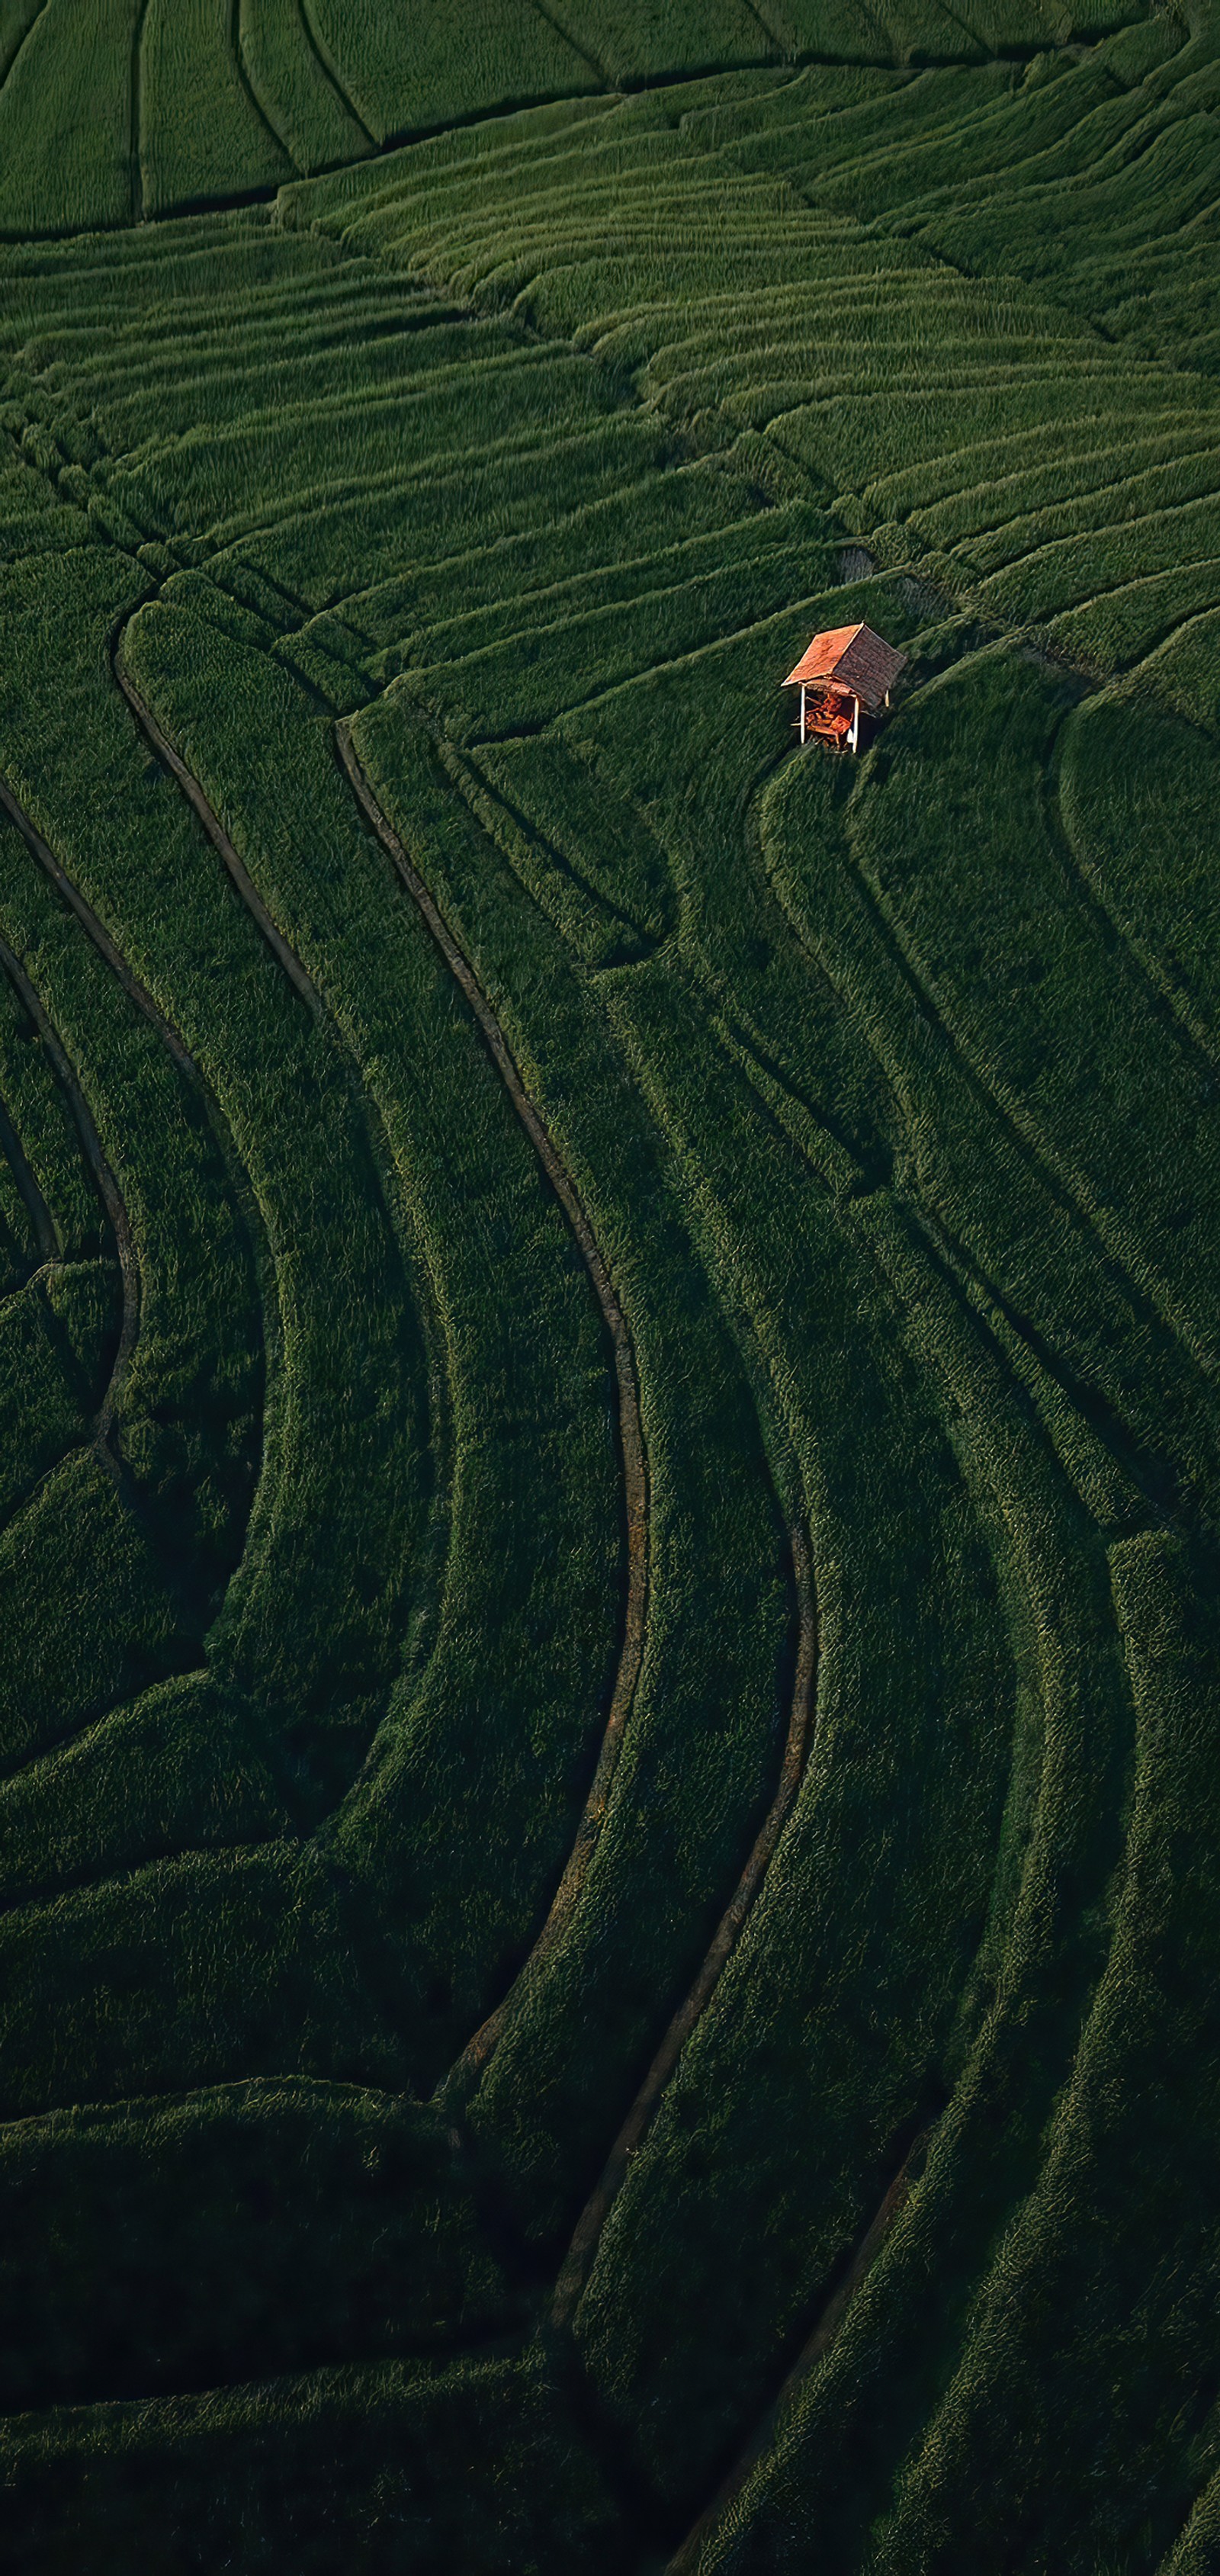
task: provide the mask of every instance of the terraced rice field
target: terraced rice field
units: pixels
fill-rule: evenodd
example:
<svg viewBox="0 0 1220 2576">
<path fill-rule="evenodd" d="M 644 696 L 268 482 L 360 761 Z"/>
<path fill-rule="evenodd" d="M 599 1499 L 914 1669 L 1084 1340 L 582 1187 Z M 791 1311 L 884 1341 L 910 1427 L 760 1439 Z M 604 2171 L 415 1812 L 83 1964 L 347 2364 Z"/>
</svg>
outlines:
<svg viewBox="0 0 1220 2576">
<path fill-rule="evenodd" d="M 0 2273 L 4 2566 L 25 2576 L 411 2573 L 452 2576 L 1204 2576 L 1220 2564 L 1220 1742 L 1220 299 L 1220 7 L 1112 0 L 461 1 L 444 15 L 376 0 L 0 0 Z M 796 748 L 782 677 L 813 632 L 864 618 L 910 656 L 893 714 L 858 761 Z"/>
</svg>

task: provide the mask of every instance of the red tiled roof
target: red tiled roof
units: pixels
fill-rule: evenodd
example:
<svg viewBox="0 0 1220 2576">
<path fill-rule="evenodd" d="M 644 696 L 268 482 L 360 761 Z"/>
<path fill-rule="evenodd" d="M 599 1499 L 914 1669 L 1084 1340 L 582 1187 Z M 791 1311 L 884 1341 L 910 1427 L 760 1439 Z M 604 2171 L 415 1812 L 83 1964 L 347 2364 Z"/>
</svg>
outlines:
<svg viewBox="0 0 1220 2576">
<path fill-rule="evenodd" d="M 859 623 L 817 634 L 783 685 L 829 680 L 858 696 L 865 708 L 879 708 L 908 659 L 865 624 Z"/>
</svg>

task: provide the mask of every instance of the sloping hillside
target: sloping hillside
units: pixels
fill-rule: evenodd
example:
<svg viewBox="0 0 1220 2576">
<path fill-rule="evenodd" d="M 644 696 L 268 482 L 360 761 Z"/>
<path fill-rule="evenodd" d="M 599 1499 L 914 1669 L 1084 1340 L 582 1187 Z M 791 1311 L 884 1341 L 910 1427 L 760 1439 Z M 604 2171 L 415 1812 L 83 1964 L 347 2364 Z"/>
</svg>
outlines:
<svg viewBox="0 0 1220 2576">
<path fill-rule="evenodd" d="M 1206 2576 L 1220 2547 L 1216 2209 L 1220 1570 L 1220 308 L 1220 16 L 985 0 L 468 7 L 106 0 L 82 38 L 60 0 L 0 4 L 0 1814 L 0 2362 L 10 2559 L 20 2576 L 411 2569 L 443 2575 Z M 813 632 L 866 620 L 909 656 L 893 709 L 856 760 L 798 747 L 782 679 Z"/>
</svg>

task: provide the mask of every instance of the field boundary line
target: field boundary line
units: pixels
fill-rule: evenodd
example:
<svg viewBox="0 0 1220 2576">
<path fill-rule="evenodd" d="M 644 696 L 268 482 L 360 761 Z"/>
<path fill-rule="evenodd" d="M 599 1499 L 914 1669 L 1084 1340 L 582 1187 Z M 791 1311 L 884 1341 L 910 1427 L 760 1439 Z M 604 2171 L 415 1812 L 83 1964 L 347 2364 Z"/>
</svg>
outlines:
<svg viewBox="0 0 1220 2576">
<path fill-rule="evenodd" d="M 49 1263 L 58 1266 L 63 1256 L 58 1229 L 22 1146 L 20 1138 L 4 1104 L 0 1101 L 0 1153 L 9 1166 L 17 1191 L 31 1224 L 40 1261 L 29 1276 L 36 1277 L 40 1268 Z"/>
<path fill-rule="evenodd" d="M 1152 638 L 1138 660 L 1113 673 L 1103 675 L 1098 684 L 1100 691 L 1116 693 L 1139 681 L 1149 663 L 1181 634 L 1204 619 L 1217 615 L 1217 603 L 1214 597 L 1209 604 L 1193 609 L 1185 616 L 1173 615 L 1163 626 L 1150 630 Z M 1127 589 L 1136 589 L 1154 579 L 1155 575 L 1145 574 L 1093 594 L 1089 601 L 1077 604 L 1077 609 L 1065 612 L 1071 616 L 1092 605 L 1094 599 L 1113 599 Z M 1220 557 L 1204 557 L 1195 560 L 1188 569 L 1193 573 L 1208 571 L 1220 561 Z M 1180 715 L 1183 721 L 1192 722 L 1172 701 L 1171 711 Z"/>
<path fill-rule="evenodd" d="M 254 112 L 299 176 L 307 175 L 257 92 L 246 61 L 242 35 L 242 20 L 246 0 L 232 0 L 230 22 L 230 50 L 239 84 Z"/>
<path fill-rule="evenodd" d="M 1171 982 L 1153 953 L 1115 914 L 1106 898 L 1104 878 L 1081 856 L 1064 817 L 1060 785 L 1066 713 L 1056 728 L 1042 784 L 1042 800 L 1047 839 L 1085 916 L 1096 924 L 1101 943 L 1123 959 L 1134 981 L 1141 983 L 1152 1017 L 1163 1029 L 1196 1076 L 1210 1082 L 1220 1071 L 1220 1058 L 1214 1033 L 1195 1015 L 1189 990 L 1185 996 Z"/>
<path fill-rule="evenodd" d="M 374 795 L 352 741 L 350 719 L 341 719 L 334 729 L 339 758 L 363 814 L 385 850 L 472 1011 L 513 1106 L 565 1214 L 595 1292 L 613 1351 L 626 1526 L 626 1591 L 619 1656 L 608 1714 L 593 1776 L 565 1867 L 545 1920 L 525 1960 L 502 1999 L 469 2040 L 438 2091 L 441 2099 L 471 2091 L 499 2042 L 515 2002 L 561 1936 L 574 1912 L 601 1830 L 642 1663 L 648 1590 L 648 1479 L 634 1347 L 624 1313 L 580 1194 L 540 1113 L 528 1093 L 499 1020 L 471 964 Z"/>
<path fill-rule="evenodd" d="M 279 132 L 256 91 L 245 60 L 241 31 L 242 0 L 231 0 L 229 27 L 229 49 L 238 82 L 254 116 L 278 151 L 282 154 L 298 177 L 306 176 L 285 139 Z"/>
<path fill-rule="evenodd" d="M 818 1633 L 810 1548 L 804 1529 L 796 1524 L 789 1531 L 798 1611 L 798 1646 L 788 1731 L 777 1789 L 691 1990 L 671 2021 L 610 2152 L 600 2178 L 581 2215 L 557 2279 L 549 2322 L 558 2331 L 569 2330 L 585 2287 L 610 2210 L 687 2041 L 712 1996 L 758 1894 L 801 1785 L 810 1747 L 818 1668 Z"/>
<path fill-rule="evenodd" d="M 1131 450 L 1116 451 L 1123 469 L 1073 491 L 1068 506 L 1076 507 L 1111 495 L 1160 471 L 1171 471 L 1203 459 L 1214 468 L 1218 480 L 1200 493 L 1187 496 L 1185 504 L 1161 503 L 1157 508 L 1117 522 L 1125 533 L 1138 528 L 1148 519 L 1197 502 L 1215 501 L 1220 485 L 1220 467 L 1217 463 L 1214 444 L 1200 439 L 1193 427 L 1183 435 L 1191 442 L 1164 458 L 1154 458 L 1150 464 L 1131 464 Z M 1006 517 L 976 523 L 965 535 L 952 540 L 946 551 L 958 554 L 966 547 L 1046 517 L 1053 504 L 1042 502 L 1024 510 L 1013 511 Z M 1111 516 L 1096 523 L 1081 523 L 1050 543 L 1081 541 L 1112 531 L 1116 520 Z M 998 577 L 1015 564 L 1024 565 L 1044 549 L 1040 545 L 1013 551 L 988 572 L 977 571 L 977 580 Z M 919 512 L 926 517 L 941 504 L 932 503 Z M 1067 467 L 1088 459 L 1063 459 Z"/>
<path fill-rule="evenodd" d="M 998 1125 L 1016 1156 L 1072 1228 L 1092 1245 L 1094 1257 L 1135 1313 L 1169 1341 L 1181 1361 L 1210 1394 L 1213 1382 L 1207 1361 L 1200 1359 L 1189 1337 L 1162 1308 L 1138 1261 L 1130 1262 L 1123 1248 L 1110 1242 L 1087 1193 L 1059 1170 L 1055 1157 L 1027 1116 L 1015 1113 L 1005 1085 L 993 1082 L 975 1062 L 971 1049 L 958 1038 L 932 987 L 924 982 L 889 911 L 852 846 L 850 864 L 880 952 L 942 1044 L 960 1079 L 989 1118 Z M 775 881 L 766 853 L 766 831 L 760 809 L 758 827 L 761 863 L 800 950 L 820 966 L 818 953 Z M 759 810 L 787 765 L 807 755 L 795 748 L 760 776 L 754 800 Z M 891 1090 L 898 1097 L 887 1057 L 872 1049 Z M 837 993 L 838 981 L 824 968 Z"/>
<path fill-rule="evenodd" d="M 119 1263 L 122 1288 L 122 1315 L 116 1352 L 95 1421 L 94 1446 L 113 1476 L 120 1472 L 109 1448 L 110 1434 L 137 1341 L 141 1307 L 141 1287 L 139 1266 L 126 1207 L 77 1075 L 38 994 L 14 951 L 0 938 L 0 964 L 34 1026 L 70 1108 L 85 1159 L 112 1230 Z"/>
<path fill-rule="evenodd" d="M 26 1279 L 7 1292 L 2 1305 L 7 1306 L 13 1296 L 22 1294 L 32 1279 L 36 1279 L 44 1268 L 63 1266 L 65 1256 L 60 1231 L 23 1147 L 20 1136 L 4 1101 L 0 1098 L 0 1153 L 8 1164 L 16 1187 L 32 1227 L 39 1260 Z"/>
<path fill-rule="evenodd" d="M 759 27 L 768 44 L 774 48 L 780 69 L 787 67 L 794 59 L 792 50 L 771 24 L 758 0 L 744 0 L 748 11 Z M 764 65 L 759 68 L 770 68 Z"/>
<path fill-rule="evenodd" d="M 182 1070 L 202 1084 L 199 1068 L 176 1029 L 171 1025 L 122 955 L 106 929 L 5 782 L 0 777 L 0 803 L 69 910 L 74 914 L 130 999 L 153 1026 Z"/>
<path fill-rule="evenodd" d="M 912 2184 L 911 2165 L 929 2143 L 926 2130 L 914 2141 L 856 2247 L 841 2281 L 824 2302 L 814 2326 L 768 2408 L 720 2485 L 667 2565 L 665 2576 L 699 2576 L 704 2544 L 773 2441 L 784 2411 L 801 2385 L 830 2350 L 838 2336 L 854 2298 L 881 2253 L 893 2226 L 909 2199 Z"/>
<path fill-rule="evenodd" d="M 545 22 L 577 59 L 583 61 L 594 75 L 603 92 L 613 95 L 617 94 L 617 85 L 605 66 L 567 29 L 546 4 L 546 0 L 529 0 L 535 14 Z"/>
<path fill-rule="evenodd" d="M 115 679 L 142 732 L 183 791 L 225 867 L 241 899 L 255 921 L 275 959 L 313 1016 L 325 1017 L 320 993 L 302 962 L 275 923 L 226 830 L 204 792 L 126 672 L 122 657 L 122 635 L 113 644 L 111 659 Z"/>
<path fill-rule="evenodd" d="M 125 670 L 121 654 L 126 618 L 111 641 L 111 662 L 114 678 L 142 732 L 187 798 L 229 876 L 237 896 L 333 1050 L 366 1141 L 386 1231 L 401 1273 L 407 1305 L 415 1311 L 427 1357 L 429 1425 L 435 1448 L 438 1496 L 443 1488 L 448 1454 L 447 1341 L 429 1260 L 414 1221 L 409 1197 L 377 1090 L 366 1078 L 358 1046 L 285 935 L 280 931 L 199 780 L 191 772 Z M 270 1252 L 259 1211 L 259 1238 L 267 1258 L 258 1264 L 260 1279 L 279 1285 L 274 1257 Z M 275 1355 L 278 1362 L 282 1347 L 278 1327 L 282 1312 L 276 1303 Z M 264 1289 L 264 1311 L 271 1308 L 271 1296 Z"/>
<path fill-rule="evenodd" d="M 278 1368 L 280 1352 L 279 1311 L 274 1262 L 257 1197 L 240 1155 L 229 1121 L 212 1087 L 182 1037 L 137 976 L 99 917 L 5 782 L 0 777 L 0 807 L 8 814 L 33 856 L 129 1000 L 152 1029 L 199 1098 L 233 1192 L 235 1204 L 248 1235 L 253 1266 L 259 1288 L 260 1334 L 265 1372 L 271 1359 Z"/>
<path fill-rule="evenodd" d="M 1093 1241 L 1112 1276 L 1117 1276 L 1129 1301 L 1142 1303 L 1209 1391 L 1215 1383 L 1216 1358 L 1199 1347 L 1190 1317 L 1174 1312 L 1177 1302 L 1171 1283 L 1149 1271 L 1138 1241 L 1131 1241 L 1120 1211 L 1116 1217 L 1108 1211 L 1085 1171 L 1075 1171 L 1001 1072 L 990 1069 L 968 1033 L 955 1028 L 952 1005 L 942 1000 L 942 988 L 913 951 L 908 929 L 898 921 L 885 894 L 853 849 L 852 863 L 878 923 L 892 964 L 897 962 L 929 1024 L 934 1027 L 977 1095 L 981 1095 L 1044 1188 Z M 1126 951 L 1124 935 L 1112 924 L 1118 944 Z"/>
<path fill-rule="evenodd" d="M 731 75 L 735 69 L 776 70 L 789 76 L 780 85 L 787 88 L 804 70 L 871 70 L 905 72 L 911 81 L 938 70 L 958 71 L 974 67 L 959 54 L 923 57 L 917 67 L 890 60 L 870 65 L 823 49 L 807 48 L 770 62 L 763 58 L 731 63 L 719 60 L 638 75 L 618 84 L 590 60 L 601 84 L 596 92 L 580 89 L 546 93 L 465 111 L 428 127 L 394 130 L 377 140 L 350 99 L 315 38 L 314 48 L 342 103 L 371 142 L 371 151 L 322 170 L 301 171 L 248 84 L 243 63 L 238 73 L 257 119 L 298 173 L 294 178 L 259 183 L 247 189 L 205 195 L 184 206 L 166 207 L 149 216 L 145 206 L 139 146 L 142 34 L 149 0 L 142 0 L 132 41 L 130 145 L 132 214 L 120 231 L 145 222 L 179 222 L 185 214 L 214 214 L 263 204 L 272 209 L 286 188 L 304 187 L 336 170 L 363 168 L 369 162 L 477 125 L 489 125 L 548 107 L 598 98 L 612 104 Z M 977 283 L 989 274 L 962 267 L 940 248 L 928 248 L 928 262 Z M 46 226 L 21 235 L 0 231 L 0 240 L 30 243 L 52 242 L 78 237 Z M 1048 49 L 1043 45 L 995 49 L 988 59 L 1023 64 Z M 839 213 L 785 175 L 784 182 L 800 202 L 818 216 Z M 568 31 L 549 21 L 578 60 L 589 60 Z M 1109 345 L 1116 345 L 1097 316 L 1083 314 L 1084 321 Z M 1109 40 L 1085 37 L 1073 41 L 1091 50 Z M 699 140 L 698 150 L 710 155 L 719 148 Z M 1061 305 L 1079 321 L 1082 308 Z M 853 208 L 849 219 L 862 223 L 868 220 Z M 750 13 L 764 25 L 751 0 L 745 0 Z M 1148 361 L 1168 371 L 1168 361 Z"/>
<path fill-rule="evenodd" d="M 984 1118 L 995 1122 L 1034 1187 L 1044 1192 L 1144 1330 L 1151 1329 L 1211 1399 L 1211 1380 L 1186 1339 L 1176 1331 L 1141 1276 L 1110 1246 L 1088 1207 L 1064 1181 L 960 1045 L 910 963 L 871 882 L 853 856 L 852 862 L 865 912 L 885 962 L 905 986 L 946 1049 L 956 1082 L 972 1095 Z M 918 1232 L 926 1258 L 951 1270 L 961 1291 L 970 1280 L 1082 1420 L 1096 1433 L 1123 1471 L 1134 1478 L 1146 1500 L 1159 1512 L 1157 1466 L 1100 1382 L 1091 1385 L 1072 1368 L 972 1250 L 956 1226 L 931 1217 L 923 1202 L 885 1183 Z M 826 975 L 833 989 L 845 1003 L 851 993 L 821 960 L 769 863 L 762 809 L 770 790 L 791 763 L 808 755 L 795 747 L 759 776 L 751 801 L 751 829 L 757 861 L 787 921 L 796 949 Z M 909 1125 L 901 1061 L 870 1037 L 869 1045 L 904 1131 Z M 965 1291 L 978 1328 L 992 1330 Z M 790 1129 L 793 1146 L 808 1161 L 807 1145 Z M 1095 1410 L 1101 1404 L 1105 1427 Z"/>
<path fill-rule="evenodd" d="M 147 220 L 142 159 L 143 43 L 149 0 L 139 0 L 131 41 L 129 111 L 130 190 L 133 223 L 140 224 Z"/>
<path fill-rule="evenodd" d="M 38 4 L 33 18 L 24 30 L 4 71 L 0 78 L 0 89 L 3 89 L 48 6 L 48 0 L 38 0 Z"/>
<path fill-rule="evenodd" d="M 380 148 L 377 138 L 360 113 L 340 77 L 337 68 L 316 29 L 309 0 L 297 0 L 298 17 L 308 48 L 318 65 L 320 71 L 342 107 L 365 135 L 374 155 Z"/>
<path fill-rule="evenodd" d="M 0 777 L 0 803 L 67 908 L 71 912 L 129 1000 L 160 1039 L 172 1059 L 201 1100 L 248 1236 L 260 1294 L 261 1332 L 265 1363 L 270 1349 L 278 1362 L 280 1337 L 274 1261 L 258 1201 L 226 1115 L 210 1083 L 179 1032 L 138 977 L 97 914 L 5 782 Z"/>
<path fill-rule="evenodd" d="M 661 673 L 673 672 L 716 653 L 727 651 L 745 635 L 756 635 L 767 627 L 791 622 L 797 611 L 816 610 L 825 593 L 815 593 L 742 626 L 711 636 L 706 642 L 637 667 L 621 679 L 609 683 L 583 697 L 565 702 L 546 723 L 553 726 L 608 702 Z M 478 732 L 465 747 L 476 754 L 481 748 L 495 749 L 522 739 L 532 728 L 518 721 L 502 732 Z M 404 681 L 446 665 L 412 666 L 409 672 L 396 676 Z M 688 585 L 678 584 L 650 596 L 662 598 L 682 592 Z M 569 621 L 553 620 L 549 633 L 560 633 Z M 875 577 L 879 581 L 893 577 L 884 571 Z M 505 641 L 518 641 L 525 628 Z"/>
</svg>

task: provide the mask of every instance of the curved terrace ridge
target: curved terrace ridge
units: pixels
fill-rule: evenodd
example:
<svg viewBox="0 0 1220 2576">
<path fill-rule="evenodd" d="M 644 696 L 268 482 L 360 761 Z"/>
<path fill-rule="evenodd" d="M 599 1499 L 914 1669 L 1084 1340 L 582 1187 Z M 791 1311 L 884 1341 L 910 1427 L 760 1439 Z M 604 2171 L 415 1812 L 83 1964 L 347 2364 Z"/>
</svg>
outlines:
<svg viewBox="0 0 1220 2576">
<path fill-rule="evenodd" d="M 472 2036 L 441 2089 L 447 2101 L 467 2097 L 495 2050 L 516 2001 L 562 1933 L 578 1902 L 605 1815 L 642 1660 L 648 1589 L 648 1479 L 635 1353 L 624 1313 L 580 1194 L 546 1123 L 528 1093 L 499 1020 L 471 964 L 377 800 L 355 750 L 348 722 L 335 727 L 339 756 L 358 803 L 414 902 L 475 1018 L 515 1110 L 565 1214 L 597 1297 L 613 1352 L 626 1530 L 626 1587 L 620 1649 L 611 1700 L 594 1773 L 568 1860 L 544 1923 L 525 1962 L 505 1996 Z"/>
</svg>

